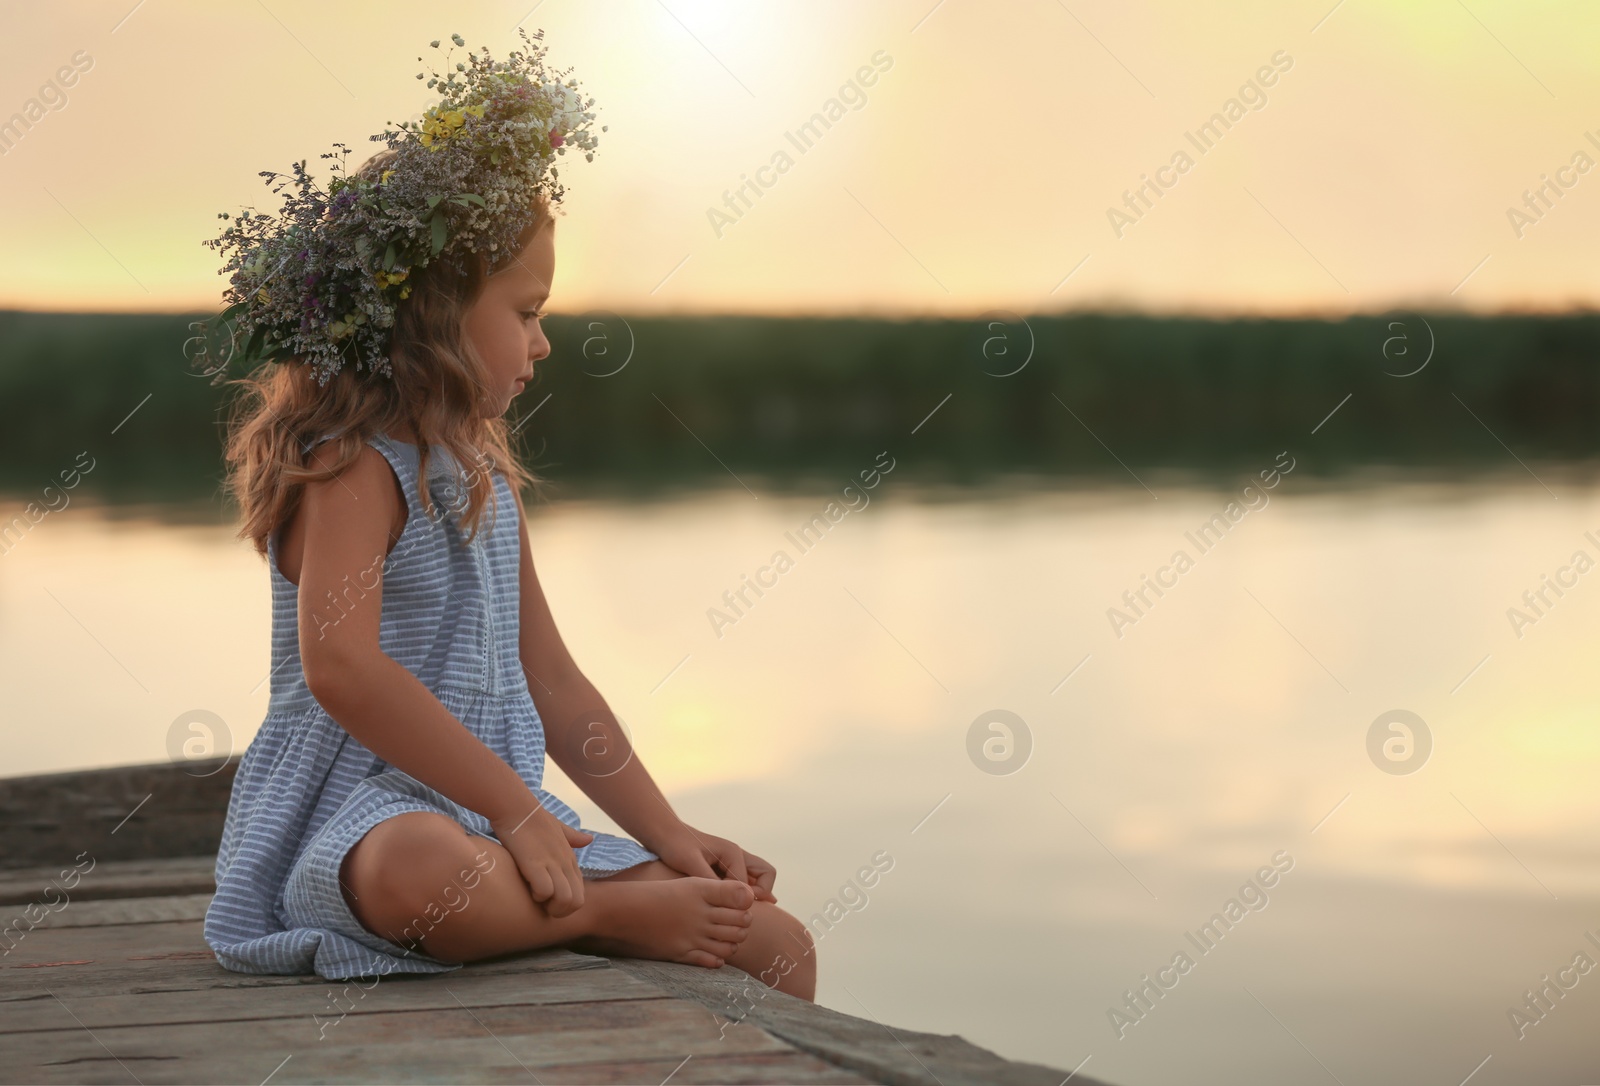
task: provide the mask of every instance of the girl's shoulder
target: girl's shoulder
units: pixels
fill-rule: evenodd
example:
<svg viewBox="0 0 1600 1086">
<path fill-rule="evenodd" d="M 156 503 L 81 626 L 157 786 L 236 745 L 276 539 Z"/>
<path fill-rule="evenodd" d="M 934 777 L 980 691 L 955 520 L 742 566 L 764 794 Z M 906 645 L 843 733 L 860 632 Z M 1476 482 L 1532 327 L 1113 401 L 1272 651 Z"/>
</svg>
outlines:
<svg viewBox="0 0 1600 1086">
<path fill-rule="evenodd" d="M 298 587 L 309 518 L 315 518 L 340 537 L 358 538 L 377 532 L 385 534 L 385 553 L 392 552 L 410 519 L 411 502 L 409 498 L 403 454 L 383 450 L 386 442 L 374 439 L 336 476 L 306 483 L 302 497 L 278 529 L 274 552 L 280 573 Z M 384 528 L 373 525 L 370 518 L 377 518 Z M 319 443 L 308 446 L 308 453 Z"/>
<path fill-rule="evenodd" d="M 379 458 L 386 461 L 400 479 L 403 491 L 407 477 L 415 479 L 419 453 L 415 444 L 381 431 L 368 436 L 365 449 L 358 453 L 357 459 L 366 459 L 376 467 Z M 302 452 L 308 459 L 314 449 L 340 435 L 344 431 L 336 431 L 322 435 L 313 441 L 302 444 Z"/>
</svg>

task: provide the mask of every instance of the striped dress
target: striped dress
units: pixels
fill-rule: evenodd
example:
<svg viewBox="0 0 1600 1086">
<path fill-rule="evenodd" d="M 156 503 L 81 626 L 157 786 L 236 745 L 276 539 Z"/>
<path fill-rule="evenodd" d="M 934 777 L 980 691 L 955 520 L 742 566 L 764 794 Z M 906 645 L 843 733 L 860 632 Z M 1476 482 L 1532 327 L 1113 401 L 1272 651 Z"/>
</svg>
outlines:
<svg viewBox="0 0 1600 1086">
<path fill-rule="evenodd" d="M 270 695 L 266 718 L 242 758 L 234 780 L 215 868 L 216 892 L 205 915 L 204 936 L 222 966 L 242 973 L 315 974 L 334 980 L 395 972 L 433 973 L 460 967 L 373 935 L 356 920 L 339 888 L 338 876 L 345 853 L 378 822 L 405 811 L 444 812 L 471 833 L 494 839 L 488 820 L 376 757 L 323 710 L 306 685 L 299 653 L 297 586 L 279 572 L 275 540 L 269 538 L 269 573 L 273 602 Z M 477 537 L 467 545 L 452 510 L 462 499 L 466 476 L 446 449 L 430 449 L 428 481 L 435 517 L 424 512 L 419 495 L 419 449 L 414 445 L 381 434 L 368 440 L 391 464 L 404 490 L 409 515 L 402 534 L 382 566 L 380 649 L 417 677 L 455 717 L 514 768 L 549 812 L 571 827 L 581 828 L 576 812 L 541 787 L 546 750 L 543 727 L 519 660 L 519 588 L 520 544 L 517 506 L 507 477 L 493 473 L 495 502 L 483 512 Z M 601 878 L 657 857 L 627 837 L 588 830 L 595 839 L 574 853 L 584 878 Z M 337 621 L 376 581 L 378 558 L 340 597 L 314 605 L 327 621 Z M 428 921 L 447 923 L 463 894 L 449 890 L 415 929 L 425 933 Z"/>
</svg>

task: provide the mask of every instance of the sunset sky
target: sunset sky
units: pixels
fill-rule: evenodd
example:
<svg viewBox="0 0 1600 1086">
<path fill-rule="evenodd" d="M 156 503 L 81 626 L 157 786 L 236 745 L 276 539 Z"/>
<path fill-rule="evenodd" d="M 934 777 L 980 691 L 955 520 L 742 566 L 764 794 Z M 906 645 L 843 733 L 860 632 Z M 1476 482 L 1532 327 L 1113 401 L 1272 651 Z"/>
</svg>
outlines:
<svg viewBox="0 0 1600 1086">
<path fill-rule="evenodd" d="M 514 27 L 544 28 L 554 66 L 573 69 L 606 125 L 594 163 L 563 159 L 569 191 L 559 229 L 554 311 L 945 314 L 1117 307 L 1161 312 L 1326 313 L 1432 306 L 1488 311 L 1590 307 L 1600 298 L 1600 107 L 1596 4 L 1489 0 L 1252 0 L 1224 5 L 1109 0 L 762 4 L 629 0 L 472 5 L 120 0 L 105 4 L 9 6 L 3 16 L 0 119 L 35 108 L 32 128 L 0 131 L 0 190 L 7 228 L 0 237 L 0 308 L 202 312 L 220 307 L 219 259 L 200 243 L 218 232 L 218 211 L 277 207 L 257 171 L 312 163 L 337 140 L 369 154 L 368 136 L 432 104 L 415 73 L 444 59 L 426 43 L 454 32 L 500 56 L 516 42 Z M 758 175 L 770 183 L 735 222 L 712 223 L 726 193 Z M 846 108 L 803 152 L 789 137 L 837 96 Z M 781 150 L 793 161 L 783 173 L 767 168 Z M 1230 124 L 1192 138 L 1219 112 Z"/>
</svg>

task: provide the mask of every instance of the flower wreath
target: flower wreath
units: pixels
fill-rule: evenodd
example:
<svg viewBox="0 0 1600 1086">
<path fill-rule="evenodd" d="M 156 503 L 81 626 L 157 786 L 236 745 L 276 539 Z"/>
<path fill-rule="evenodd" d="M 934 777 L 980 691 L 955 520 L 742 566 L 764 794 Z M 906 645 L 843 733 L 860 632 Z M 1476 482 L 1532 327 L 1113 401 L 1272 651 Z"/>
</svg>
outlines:
<svg viewBox="0 0 1600 1086">
<path fill-rule="evenodd" d="M 398 303 L 411 293 L 410 273 L 442 257 L 451 260 L 469 252 L 486 253 L 491 274 L 514 258 L 517 238 L 530 223 L 539 197 L 558 203 L 564 192 L 554 160 L 576 146 L 592 162 L 595 146 L 593 98 L 583 100 L 576 80 L 545 72 L 541 29 L 531 39 L 519 28 L 526 49 L 512 51 L 504 62 L 492 60 L 486 47 L 426 83 L 443 97 L 420 118 L 371 136 L 395 153 L 376 179 L 344 172 L 349 148 L 337 142 L 326 193 L 307 175 L 304 160 L 293 165 L 294 193 L 283 193 L 290 179 L 268 170 L 260 173 L 284 200 L 276 216 L 244 209 L 219 236 L 202 243 L 228 256 L 219 274 L 232 273 L 225 310 L 210 321 L 198 322 L 184 353 L 218 383 L 229 360 L 304 358 L 322 387 L 347 363 L 392 377 L 387 351 Z M 466 44 L 458 33 L 450 38 L 458 47 Z"/>
</svg>

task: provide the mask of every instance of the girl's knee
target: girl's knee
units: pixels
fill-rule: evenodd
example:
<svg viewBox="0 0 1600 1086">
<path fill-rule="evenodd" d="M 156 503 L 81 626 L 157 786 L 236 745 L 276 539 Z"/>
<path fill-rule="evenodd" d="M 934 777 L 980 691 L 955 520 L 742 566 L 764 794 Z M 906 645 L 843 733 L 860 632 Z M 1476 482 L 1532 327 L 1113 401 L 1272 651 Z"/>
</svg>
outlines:
<svg viewBox="0 0 1600 1086">
<path fill-rule="evenodd" d="M 778 906 L 768 902 L 757 902 L 752 907 L 752 929 L 734 963 L 767 986 L 807 1000 L 813 1000 L 817 973 L 815 945 L 810 932 L 802 922 Z"/>
<path fill-rule="evenodd" d="M 797 918 L 778 905 L 768 901 L 756 901 L 751 907 L 753 922 L 800 941 L 808 948 L 812 945 L 809 929 Z"/>
<path fill-rule="evenodd" d="M 759 946 L 764 957 L 775 960 L 782 958 L 805 963 L 814 962 L 815 944 L 808 928 L 798 919 L 779 906 L 770 902 L 758 901 L 751 906 L 751 929 L 747 941 Z"/>
<path fill-rule="evenodd" d="M 363 925 L 398 944 L 410 946 L 448 914 L 461 910 L 486 871 L 498 865 L 502 845 L 467 833 L 457 822 L 442 814 L 412 811 L 396 815 L 374 826 L 346 855 L 340 880 L 352 909 Z"/>
</svg>

